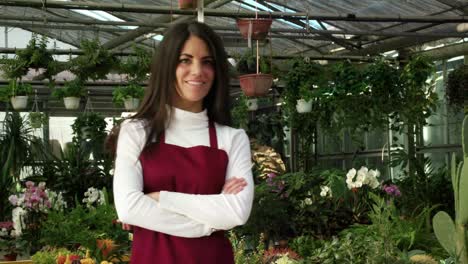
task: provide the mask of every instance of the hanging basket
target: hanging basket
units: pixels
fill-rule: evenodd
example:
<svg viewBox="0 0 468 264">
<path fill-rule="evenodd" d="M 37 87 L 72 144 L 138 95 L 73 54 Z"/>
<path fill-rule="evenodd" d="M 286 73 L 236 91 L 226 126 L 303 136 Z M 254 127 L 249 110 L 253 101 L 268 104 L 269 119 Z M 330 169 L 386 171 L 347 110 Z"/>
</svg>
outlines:
<svg viewBox="0 0 468 264">
<path fill-rule="evenodd" d="M 178 3 L 179 9 L 195 9 L 197 6 L 197 0 L 179 0 Z"/>
<path fill-rule="evenodd" d="M 267 94 L 272 85 L 273 81 L 273 75 L 269 74 L 247 74 L 239 76 L 240 86 L 246 96 L 252 97 L 255 96 L 263 96 Z"/>
<path fill-rule="evenodd" d="M 80 102 L 80 98 L 78 97 L 65 97 L 63 98 L 64 102 L 65 108 L 69 110 L 75 110 L 79 108 Z"/>
<path fill-rule="evenodd" d="M 27 108 L 28 96 L 14 96 L 10 98 L 12 106 L 15 110 L 19 110 Z"/>
<path fill-rule="evenodd" d="M 137 109 L 139 105 L 140 101 L 138 98 L 128 98 L 124 100 L 124 105 L 126 110 L 131 111 Z"/>
<path fill-rule="evenodd" d="M 297 99 L 296 109 L 298 113 L 308 113 L 312 111 L 312 100 L 309 100 L 307 101 L 303 99 L 299 99 L 298 101 Z"/>
<path fill-rule="evenodd" d="M 238 19 L 237 21 L 237 25 L 240 31 L 240 32 L 244 39 L 248 39 L 249 37 L 249 32 L 252 40 L 264 40 L 267 36 L 272 23 L 272 19 Z"/>
</svg>

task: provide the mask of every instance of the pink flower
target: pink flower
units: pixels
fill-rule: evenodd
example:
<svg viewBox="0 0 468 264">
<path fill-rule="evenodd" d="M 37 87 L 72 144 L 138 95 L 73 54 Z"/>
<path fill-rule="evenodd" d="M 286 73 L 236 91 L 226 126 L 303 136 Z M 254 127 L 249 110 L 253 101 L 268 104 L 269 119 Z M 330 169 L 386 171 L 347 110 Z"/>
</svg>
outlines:
<svg viewBox="0 0 468 264">
<path fill-rule="evenodd" d="M 25 184 L 27 188 L 30 188 L 35 186 L 34 182 L 30 181 L 27 181 Z"/>
<path fill-rule="evenodd" d="M 385 191 L 388 195 L 392 196 L 397 197 L 401 196 L 401 193 L 397 185 L 391 184 L 389 185 L 385 185 L 382 187 L 383 191 Z"/>
</svg>

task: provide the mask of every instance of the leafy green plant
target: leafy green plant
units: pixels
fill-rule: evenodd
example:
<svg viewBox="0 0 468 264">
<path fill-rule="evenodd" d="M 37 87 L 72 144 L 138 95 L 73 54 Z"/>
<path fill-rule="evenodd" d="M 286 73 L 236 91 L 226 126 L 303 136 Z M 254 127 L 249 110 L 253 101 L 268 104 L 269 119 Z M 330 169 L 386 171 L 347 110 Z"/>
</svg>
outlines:
<svg viewBox="0 0 468 264">
<path fill-rule="evenodd" d="M 40 128 L 44 124 L 47 122 L 47 117 L 44 113 L 38 112 L 33 112 L 29 113 L 29 121 L 32 128 Z"/>
<path fill-rule="evenodd" d="M 150 71 L 151 61 L 152 56 L 150 52 L 143 48 L 134 45 L 133 48 L 135 55 L 133 56 L 128 56 L 125 60 L 121 60 L 119 64 L 119 73 L 126 74 L 129 81 L 138 82 L 146 80 Z"/>
<path fill-rule="evenodd" d="M 33 93 L 32 86 L 29 84 L 20 82 L 16 80 L 10 80 L 8 86 L 1 88 L 0 87 L 0 92 L 2 95 L 2 100 L 6 101 L 10 98 L 16 96 L 27 96 L 32 94 Z"/>
<path fill-rule="evenodd" d="M 69 61 L 69 67 L 70 71 L 74 74 L 80 79 L 86 81 L 88 78 L 94 80 L 105 79 L 107 74 L 118 64 L 114 56 L 97 41 L 89 40 L 82 40 L 80 46 L 83 54 Z"/>
<path fill-rule="evenodd" d="M 83 79 L 77 78 L 73 79 L 73 80 L 65 82 L 63 87 L 61 88 L 56 88 L 52 93 L 53 96 L 58 99 L 62 99 L 66 97 L 80 97 L 85 95 L 85 91 Z"/>
<path fill-rule="evenodd" d="M 236 67 L 238 73 L 242 75 L 245 74 L 253 74 L 257 73 L 257 58 L 254 49 L 247 50 L 243 55 L 241 55 L 237 62 Z M 264 56 L 259 56 L 259 72 L 265 74 L 271 74 L 275 75 L 276 71 L 276 68 L 271 66 L 273 66 L 271 62 L 268 62 Z"/>
<path fill-rule="evenodd" d="M 462 65 L 448 74 L 448 78 L 446 82 L 446 96 L 448 103 L 452 106 L 456 108 L 463 108 L 464 102 L 466 99 L 464 95 L 466 90 L 468 86 L 468 65 Z"/>
<path fill-rule="evenodd" d="M 29 68 L 32 68 L 37 70 L 42 68 L 46 69 L 45 76 L 50 79 L 54 75 L 56 74 L 56 63 L 53 58 L 52 53 L 47 50 L 47 45 L 48 41 L 46 36 L 42 36 L 40 40 L 37 34 L 33 34 L 31 39 L 25 49 L 16 51 L 15 58 L 11 59 L 4 58 L 2 64 L 1 68 L 3 72 L 5 77 L 9 79 L 19 79 L 28 72 Z"/>
<path fill-rule="evenodd" d="M 113 102 L 119 105 L 122 105 L 125 100 L 131 98 L 133 98 L 142 99 L 144 95 L 144 88 L 140 85 L 136 84 L 138 83 L 131 82 L 126 86 L 120 86 L 116 88 L 113 92 Z"/>
</svg>

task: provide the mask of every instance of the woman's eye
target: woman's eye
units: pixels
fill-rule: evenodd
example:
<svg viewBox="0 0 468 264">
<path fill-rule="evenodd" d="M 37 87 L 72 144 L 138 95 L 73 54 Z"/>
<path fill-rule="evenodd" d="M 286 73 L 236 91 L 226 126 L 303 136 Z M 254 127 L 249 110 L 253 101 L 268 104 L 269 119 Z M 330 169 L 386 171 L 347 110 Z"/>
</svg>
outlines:
<svg viewBox="0 0 468 264">
<path fill-rule="evenodd" d="M 183 58 L 179 60 L 179 63 L 184 63 L 185 64 L 190 62 L 190 60 L 186 58 Z"/>
<path fill-rule="evenodd" d="M 205 60 L 203 63 L 206 65 L 214 65 L 214 61 L 212 60 Z"/>
</svg>

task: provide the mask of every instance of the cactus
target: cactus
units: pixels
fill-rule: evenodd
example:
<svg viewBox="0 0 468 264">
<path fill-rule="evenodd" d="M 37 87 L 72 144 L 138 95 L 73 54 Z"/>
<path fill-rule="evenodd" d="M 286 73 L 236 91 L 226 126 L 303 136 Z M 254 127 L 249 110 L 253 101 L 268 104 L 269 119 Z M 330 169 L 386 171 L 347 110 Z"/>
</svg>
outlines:
<svg viewBox="0 0 468 264">
<path fill-rule="evenodd" d="M 468 264 L 468 194 L 468 116 L 465 116 L 463 123 L 462 132 L 463 160 L 457 166 L 455 154 L 452 155 L 451 169 L 452 183 L 454 192 L 455 204 L 455 220 L 454 222 L 446 212 L 441 211 L 436 214 L 433 219 L 433 226 L 435 234 L 440 243 L 448 253 L 456 259 L 456 263 L 463 264 Z"/>
</svg>

